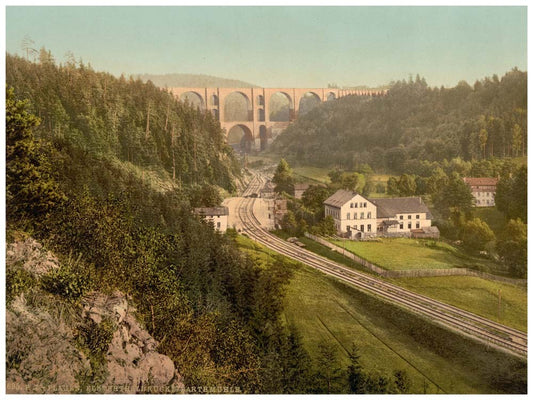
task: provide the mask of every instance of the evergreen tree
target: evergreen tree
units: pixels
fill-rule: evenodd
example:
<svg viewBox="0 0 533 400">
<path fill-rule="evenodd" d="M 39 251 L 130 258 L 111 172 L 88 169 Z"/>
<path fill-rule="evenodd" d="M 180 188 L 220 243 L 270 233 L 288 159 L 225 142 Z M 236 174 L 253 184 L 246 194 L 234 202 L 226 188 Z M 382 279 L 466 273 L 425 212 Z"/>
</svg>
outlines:
<svg viewBox="0 0 533 400">
<path fill-rule="evenodd" d="M 366 380 L 359 361 L 360 357 L 359 350 L 354 343 L 351 350 L 349 354 L 350 363 L 347 368 L 349 389 L 350 393 L 360 394 L 365 393 L 365 382 Z"/>
<path fill-rule="evenodd" d="M 341 370 L 339 367 L 339 363 L 337 351 L 333 344 L 326 342 L 321 342 L 318 346 L 317 358 L 316 361 L 317 377 L 320 383 L 320 390 L 324 393 L 338 393 L 337 385 L 341 377 Z"/>
<path fill-rule="evenodd" d="M 289 166 L 287 162 L 283 159 L 281 159 L 277 167 L 274 175 L 271 181 L 276 185 L 274 190 L 278 193 L 286 193 L 292 195 L 294 194 L 294 181 L 292 175 L 292 171 Z"/>
<path fill-rule="evenodd" d="M 16 100 L 13 89 L 7 89 L 6 94 L 6 191 L 7 219 L 11 222 L 28 217 L 43 220 L 49 212 L 60 204 L 65 198 L 52 176 L 50 167 L 45 158 L 42 145 L 34 138 L 33 129 L 39 125 L 39 119 L 27 111 L 28 105 L 27 101 Z"/>
<path fill-rule="evenodd" d="M 501 237 L 497 244 L 497 251 L 512 276 L 523 278 L 527 278 L 527 226 L 519 219 L 517 220 L 509 220 Z"/>
<path fill-rule="evenodd" d="M 434 205 L 444 218 L 454 217 L 456 220 L 462 215 L 470 216 L 473 208 L 473 196 L 469 187 L 458 174 L 454 173 L 450 178 L 448 183 L 440 187 L 432 197 Z"/>
</svg>

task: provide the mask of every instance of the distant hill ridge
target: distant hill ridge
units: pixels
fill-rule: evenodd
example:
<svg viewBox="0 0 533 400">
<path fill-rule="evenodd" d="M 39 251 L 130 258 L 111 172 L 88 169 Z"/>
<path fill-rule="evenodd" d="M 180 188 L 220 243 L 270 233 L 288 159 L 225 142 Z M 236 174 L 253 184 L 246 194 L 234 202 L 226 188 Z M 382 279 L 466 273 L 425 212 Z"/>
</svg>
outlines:
<svg viewBox="0 0 533 400">
<path fill-rule="evenodd" d="M 173 74 L 156 75 L 150 74 L 143 74 L 133 75 L 134 78 L 138 78 L 145 82 L 149 80 L 155 85 L 159 87 L 236 87 L 240 88 L 255 87 L 259 87 L 259 86 L 246 82 L 238 80 L 222 78 L 200 74 L 191 74 L 175 73 Z"/>
</svg>

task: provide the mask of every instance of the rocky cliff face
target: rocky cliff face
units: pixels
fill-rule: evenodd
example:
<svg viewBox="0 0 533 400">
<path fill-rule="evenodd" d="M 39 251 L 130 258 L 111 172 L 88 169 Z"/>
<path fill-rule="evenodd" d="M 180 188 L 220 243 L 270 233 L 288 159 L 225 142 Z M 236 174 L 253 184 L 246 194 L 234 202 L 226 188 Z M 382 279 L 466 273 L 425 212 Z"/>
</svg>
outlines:
<svg viewBox="0 0 533 400">
<path fill-rule="evenodd" d="M 135 318 L 135 308 L 125 294 L 117 292 L 110 295 L 94 292 L 84 296 L 73 305 L 56 295 L 47 293 L 40 283 L 47 275 L 59 268 L 58 260 L 32 238 L 8 245 L 6 256 L 6 269 L 8 276 L 29 276 L 25 287 L 8 302 L 6 313 L 6 387 L 8 393 L 156 393 L 182 392 L 184 387 L 182 380 L 170 358 L 157 352 L 157 343 Z"/>
</svg>

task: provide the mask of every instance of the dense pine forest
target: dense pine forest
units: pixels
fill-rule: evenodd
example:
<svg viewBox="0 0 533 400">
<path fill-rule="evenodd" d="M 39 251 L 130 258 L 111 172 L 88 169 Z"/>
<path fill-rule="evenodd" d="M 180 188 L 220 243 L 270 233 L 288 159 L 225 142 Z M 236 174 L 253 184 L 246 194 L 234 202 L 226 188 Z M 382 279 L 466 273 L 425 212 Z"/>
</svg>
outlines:
<svg viewBox="0 0 533 400">
<path fill-rule="evenodd" d="M 175 99 L 152 84 L 122 77 L 116 78 L 106 73 L 97 73 L 88 66 L 72 61 L 60 66 L 56 65 L 50 53 L 42 49 L 38 63 L 31 63 L 21 58 L 8 55 L 6 62 L 6 84 L 14 89 L 17 97 L 30 100 L 30 109 L 41 121 L 37 131 L 38 136 L 46 139 L 62 152 L 72 156 L 74 152 L 101 160 L 111 157 L 146 169 L 167 171 L 176 183 L 193 184 L 215 184 L 230 191 L 234 190 L 234 177 L 239 171 L 229 147 L 225 145 L 219 124 L 207 114 L 200 113 Z"/>
<path fill-rule="evenodd" d="M 313 112 L 301 117 L 275 140 L 272 150 L 293 163 L 329 167 L 338 166 L 345 169 L 354 169 L 363 164 L 367 164 L 377 171 L 386 171 L 397 174 L 410 173 L 419 161 L 440 162 L 460 157 L 466 161 L 482 160 L 494 157 L 513 157 L 527 155 L 527 73 L 514 69 L 500 78 L 495 75 L 477 82 L 472 86 L 463 81 L 453 88 L 430 88 L 419 75 L 414 79 L 394 83 L 385 97 L 369 97 L 348 96 L 316 108 Z"/>
</svg>

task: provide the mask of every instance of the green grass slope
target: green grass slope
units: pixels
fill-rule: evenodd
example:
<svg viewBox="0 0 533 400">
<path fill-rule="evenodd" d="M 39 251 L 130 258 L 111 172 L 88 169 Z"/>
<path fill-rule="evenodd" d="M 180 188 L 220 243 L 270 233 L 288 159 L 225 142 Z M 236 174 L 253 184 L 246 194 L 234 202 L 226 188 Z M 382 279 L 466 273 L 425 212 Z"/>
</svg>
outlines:
<svg viewBox="0 0 533 400">
<path fill-rule="evenodd" d="M 287 324 L 294 325 L 302 335 L 304 345 L 312 355 L 316 353 L 318 344 L 324 340 L 335 343 L 347 366 L 348 360 L 346 351 L 355 343 L 360 349 L 362 367 L 368 370 L 390 375 L 399 368 L 406 371 L 412 383 L 411 393 L 502 393 L 525 391 L 526 371 L 525 363 L 443 329 L 398 308 L 367 295 L 309 268 L 301 266 L 296 272 L 288 288 L 285 303 L 285 316 Z"/>
<path fill-rule="evenodd" d="M 489 260 L 468 257 L 460 252 L 452 246 L 442 242 L 418 240 L 402 238 L 384 238 L 377 242 L 332 241 L 337 245 L 345 248 L 355 254 L 385 269 L 392 270 L 444 269 L 451 268 L 468 268 L 485 267 L 489 270 L 492 266 Z"/>
<path fill-rule="evenodd" d="M 347 353 L 354 343 L 360 348 L 361 364 L 366 371 L 391 376 L 395 370 L 405 370 L 411 382 L 411 393 L 520 393 L 526 390 L 527 368 L 526 363 L 508 355 L 496 351 L 432 324 L 403 310 L 348 286 L 313 269 L 300 264 L 294 271 L 293 276 L 286 290 L 283 316 L 287 325 L 295 328 L 301 335 L 304 346 L 310 354 L 312 359 L 316 359 L 318 345 L 325 341 L 334 345 L 340 357 L 340 367 L 345 368 L 349 362 Z M 263 260 L 272 256 L 272 252 L 244 237 L 238 236 L 239 245 L 250 254 Z"/>
</svg>

